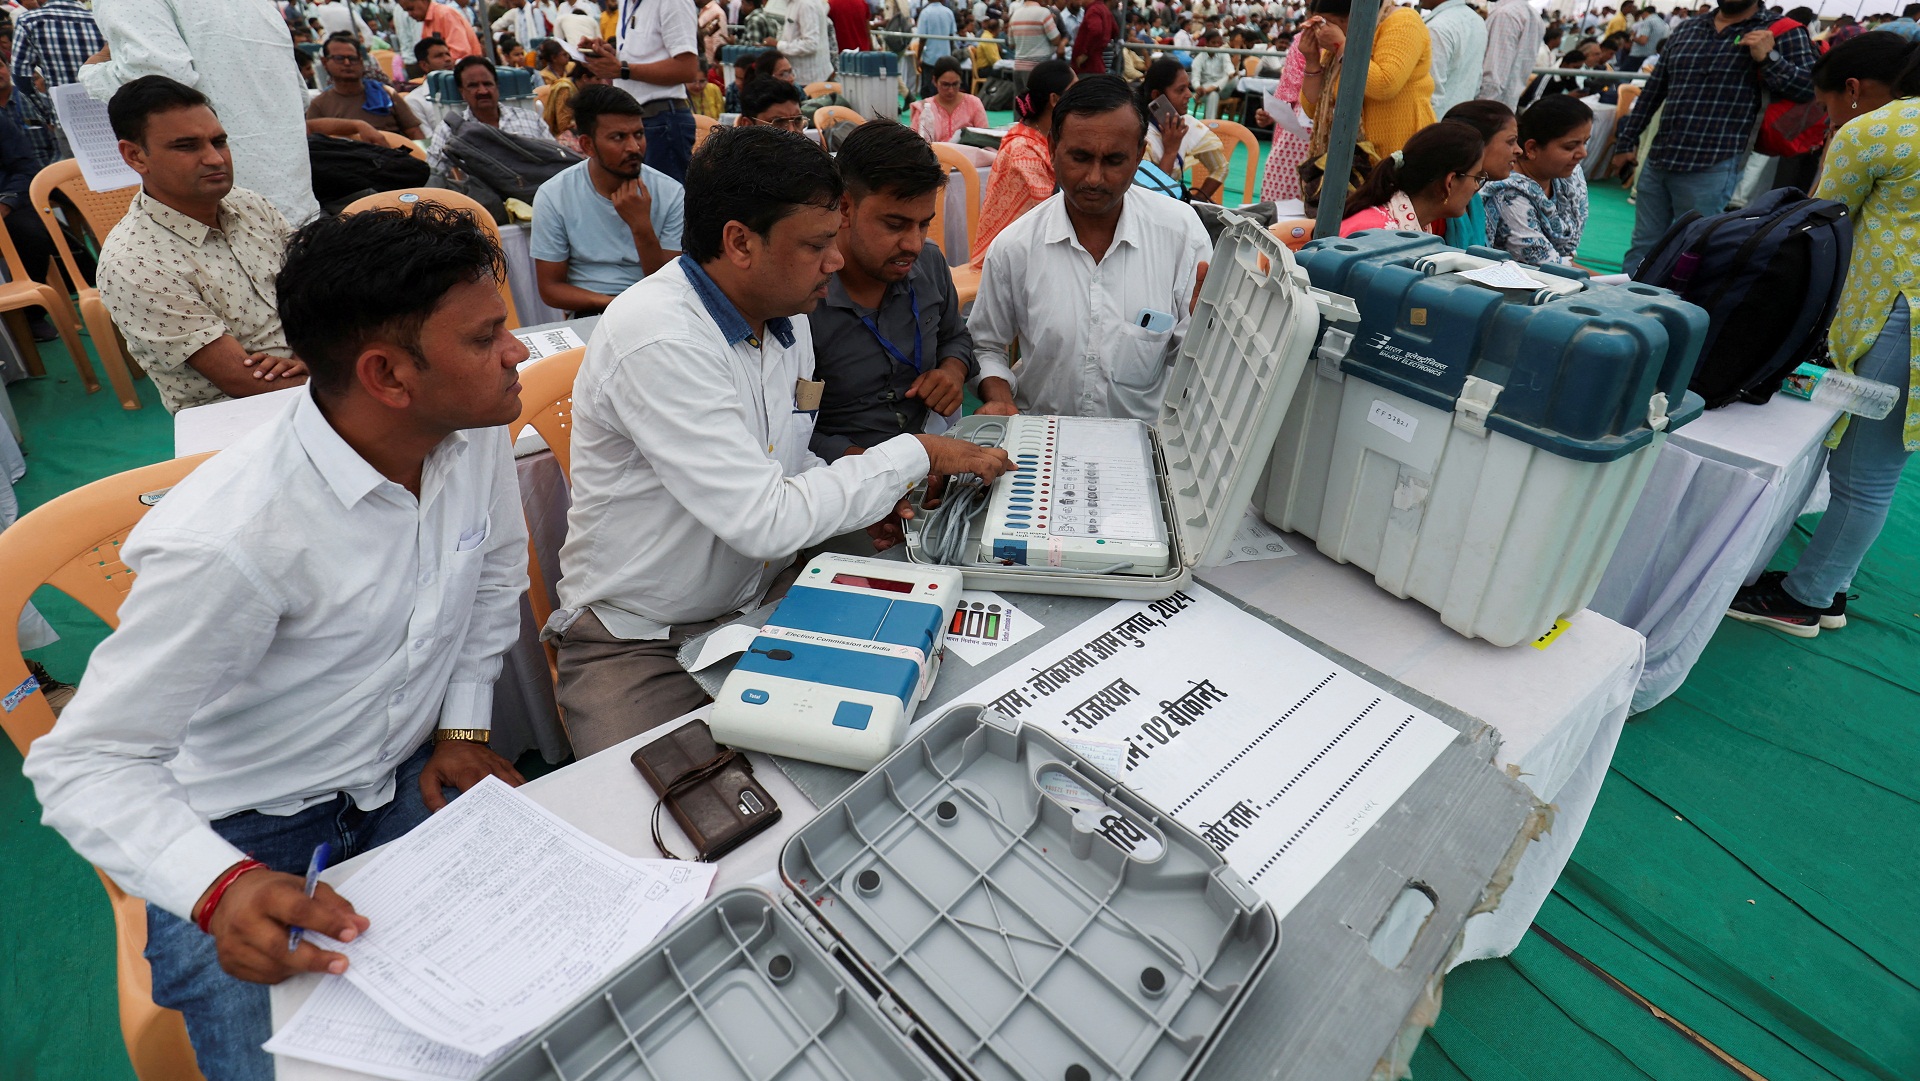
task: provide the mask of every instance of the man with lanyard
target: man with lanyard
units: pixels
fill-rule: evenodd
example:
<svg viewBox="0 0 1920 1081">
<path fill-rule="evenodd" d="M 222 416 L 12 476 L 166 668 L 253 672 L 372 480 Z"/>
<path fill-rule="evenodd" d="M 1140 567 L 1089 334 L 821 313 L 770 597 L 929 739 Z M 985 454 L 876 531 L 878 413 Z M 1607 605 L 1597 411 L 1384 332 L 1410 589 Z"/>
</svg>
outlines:
<svg viewBox="0 0 1920 1081">
<path fill-rule="evenodd" d="M 896 542 L 902 495 L 931 474 L 973 473 L 991 480 L 1010 466 L 1005 452 L 941 436 L 902 434 L 828 464 L 808 450 L 821 391 L 807 319 L 840 268 L 841 182 L 827 153 L 798 133 L 758 125 L 714 129 L 691 164 L 686 189 L 683 256 L 614 298 L 591 337 L 574 388 L 570 510 L 557 609 L 545 629 L 558 651 L 558 694 L 575 755 L 584 756 L 686 714 L 708 697 L 676 659 L 685 639 L 785 591 L 796 552 L 865 525 L 879 547 Z"/>
<path fill-rule="evenodd" d="M 618 48 L 596 39 L 582 43 L 591 70 L 598 76 L 616 80 L 615 85 L 631 94 L 642 105 L 647 141 L 646 164 L 678 182 L 684 182 L 697 126 L 687 98 L 686 84 L 701 77 L 696 0 L 621 0 Z"/>
<path fill-rule="evenodd" d="M 1612 165 L 1616 171 L 1637 161 L 1641 134 L 1656 111 L 1662 116 L 1637 182 L 1635 227 L 1622 269 L 1632 274 L 1671 225 L 1691 209 L 1707 217 L 1724 211 L 1742 172 L 1767 97 L 1804 103 L 1813 99 L 1812 67 L 1818 58 L 1805 28 L 1796 26 L 1777 37 L 1770 30 L 1771 20 L 1758 0 L 1719 0 L 1718 11 L 1682 22 L 1662 44 L 1660 61 L 1631 111 L 1617 124 Z"/>
<path fill-rule="evenodd" d="M 934 414 L 951 415 L 960 407 L 964 385 L 978 375 L 972 344 L 944 255 L 926 236 L 948 176 L 926 141 L 901 124 L 880 120 L 860 125 L 842 144 L 835 163 L 846 190 L 841 198 L 842 224 L 836 242 L 846 264 L 831 279 L 825 299 L 809 319 L 818 376 L 826 386 L 811 442 L 813 453 L 830 462 L 900 435 L 922 431 Z"/>
</svg>

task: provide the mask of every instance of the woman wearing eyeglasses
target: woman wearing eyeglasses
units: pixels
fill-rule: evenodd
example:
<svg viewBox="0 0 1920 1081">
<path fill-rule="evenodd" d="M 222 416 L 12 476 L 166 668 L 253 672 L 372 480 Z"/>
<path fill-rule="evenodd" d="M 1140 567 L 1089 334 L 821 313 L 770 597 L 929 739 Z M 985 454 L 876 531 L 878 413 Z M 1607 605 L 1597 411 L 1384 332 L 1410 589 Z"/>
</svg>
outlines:
<svg viewBox="0 0 1920 1081">
<path fill-rule="evenodd" d="M 1360 230 L 1382 228 L 1425 231 L 1444 237 L 1446 221 L 1463 215 L 1486 178 L 1478 172 L 1485 143 L 1477 129 L 1457 121 L 1443 121 L 1421 129 L 1410 138 L 1403 149 L 1378 162 L 1365 181 L 1347 200 L 1339 235 L 1348 236 Z"/>
<path fill-rule="evenodd" d="M 1528 107 L 1519 118 L 1520 155 L 1509 178 L 1488 185 L 1485 193 L 1488 245 L 1506 250 L 1522 263 L 1573 265 L 1588 215 L 1588 192 L 1582 165 L 1594 122 L 1590 107 L 1570 95 L 1548 95 Z"/>
</svg>

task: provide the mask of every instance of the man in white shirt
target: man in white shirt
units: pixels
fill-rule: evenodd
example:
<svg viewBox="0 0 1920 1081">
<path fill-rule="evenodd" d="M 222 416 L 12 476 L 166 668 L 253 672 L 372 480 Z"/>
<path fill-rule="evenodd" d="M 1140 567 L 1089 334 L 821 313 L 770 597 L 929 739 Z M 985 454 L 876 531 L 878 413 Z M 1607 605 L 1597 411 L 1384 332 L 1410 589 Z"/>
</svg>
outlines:
<svg viewBox="0 0 1920 1081">
<path fill-rule="evenodd" d="M 1517 105 L 1538 60 L 1537 52 L 1543 44 L 1544 20 L 1528 0 L 1498 0 L 1491 9 L 1485 23 L 1486 43 L 1477 98 L 1499 101 L 1511 108 Z"/>
<path fill-rule="evenodd" d="M 1131 180 L 1144 151 L 1147 118 L 1124 83 L 1113 75 L 1095 75 L 1078 80 L 1056 103 L 1052 123 L 1052 162 L 1060 191 L 1006 227 L 988 249 L 977 298 L 969 319 L 981 376 L 977 390 L 985 414 L 1029 413 L 1156 420 L 1212 244 L 1192 207 L 1135 186 Z M 1021 359 L 1016 368 L 1009 358 L 1016 343 Z"/>
<path fill-rule="evenodd" d="M 455 83 L 467 107 L 461 114 L 443 114 L 431 139 L 428 157 L 430 166 L 436 174 L 445 175 L 452 162 L 447 155 L 447 145 L 455 129 L 467 123 L 481 123 L 524 138 L 550 143 L 555 141 L 540 116 L 529 110 L 503 106 L 500 100 L 495 65 L 485 57 L 464 57 L 457 62 L 454 71 Z"/>
<path fill-rule="evenodd" d="M 553 36 L 553 15 L 546 5 L 538 0 L 499 0 L 507 10 L 499 18 L 492 21 L 491 28 L 496 36 L 503 33 L 511 33 L 523 46 L 530 47 L 533 41 Z"/>
<path fill-rule="evenodd" d="M 707 696 L 674 659 L 681 643 L 783 587 L 795 552 L 865 525 L 882 548 L 898 537 L 890 520 L 910 486 L 930 475 L 969 472 L 991 479 L 1009 468 L 1006 453 L 943 437 L 901 434 L 827 466 L 808 449 L 821 394 L 807 319 L 843 261 L 837 243 L 842 185 L 826 152 L 796 133 L 755 125 L 715 129 L 694 159 L 686 186 L 684 255 L 615 298 L 595 329 L 573 391 L 570 531 L 561 555 L 560 606 L 545 630 L 558 647 L 558 695 L 576 756 L 589 754 L 696 708 Z"/>
<path fill-rule="evenodd" d="M 832 79 L 836 54 L 833 49 L 831 26 L 824 0 L 790 0 L 785 22 L 778 40 L 778 48 L 793 64 L 796 83 L 803 87 L 811 83 Z"/>
<path fill-rule="evenodd" d="M 1434 84 L 1432 103 L 1436 116 L 1442 116 L 1455 105 L 1473 98 L 1479 86 L 1488 38 L 1487 23 L 1463 0 L 1420 0 L 1421 7 L 1427 9 L 1426 21 L 1431 40 L 1431 74 Z"/>
<path fill-rule="evenodd" d="M 277 289 L 288 336 L 313 373 L 282 415 L 227 448 L 165 494 L 130 536 L 119 554 L 135 576 L 116 629 L 93 653 L 83 685 L 52 731 L 31 746 L 24 767 L 50 825 L 129 893 L 148 900 L 147 948 L 155 1002 L 183 1012 L 201 1072 L 211 1081 L 272 1081 L 268 985 L 302 972 L 343 972 L 348 959 L 310 939 L 288 950 L 293 925 L 348 942 L 369 928 L 348 902 L 324 884 L 308 899 L 300 876 L 321 842 L 341 861 L 404 834 L 448 798 L 491 775 L 520 784 L 512 765 L 486 747 L 493 685 L 518 631 L 527 539 L 505 427 L 518 414 L 517 364 L 528 352 L 509 332 L 495 278 L 504 272 L 498 247 L 469 217 L 424 203 L 413 215 L 390 211 L 321 219 L 295 235 Z"/>
<path fill-rule="evenodd" d="M 408 105 L 429 143 L 437 133 L 443 118 L 440 105 L 432 100 L 426 74 L 434 71 L 451 70 L 455 62 L 450 49 L 444 40 L 436 36 L 420 39 L 412 51 L 422 72 L 420 84 L 404 96 Z"/>
<path fill-rule="evenodd" d="M 1223 94 L 1231 95 L 1239 69 L 1239 58 L 1234 54 L 1208 52 L 1195 56 L 1190 75 L 1193 92 L 1201 101 L 1206 119 L 1219 118 L 1220 100 Z M 1223 44 L 1219 30 L 1208 29 L 1203 35 L 1202 42 L 1207 48 L 1218 48 Z"/>
<path fill-rule="evenodd" d="M 701 78 L 697 22 L 698 0 L 622 0 L 617 49 L 598 39 L 585 43 L 589 66 L 599 77 L 612 79 L 643 105 L 648 146 L 645 163 L 678 182 L 684 183 L 697 126 L 687 98 L 686 84 Z"/>
<path fill-rule="evenodd" d="M 328 35 L 344 32 L 353 34 L 355 38 L 363 44 L 374 33 L 352 3 L 339 0 L 320 0 L 311 10 L 311 16 L 320 22 L 323 40 Z"/>
</svg>

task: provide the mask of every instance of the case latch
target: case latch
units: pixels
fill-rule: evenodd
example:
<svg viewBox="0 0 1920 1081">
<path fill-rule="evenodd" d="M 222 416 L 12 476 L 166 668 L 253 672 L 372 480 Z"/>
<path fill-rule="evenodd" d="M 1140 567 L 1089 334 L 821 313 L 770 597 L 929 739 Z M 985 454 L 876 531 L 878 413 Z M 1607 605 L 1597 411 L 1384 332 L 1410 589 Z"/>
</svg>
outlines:
<svg viewBox="0 0 1920 1081">
<path fill-rule="evenodd" d="M 1669 422 L 1668 409 L 1668 396 L 1663 392 L 1657 392 L 1650 397 L 1648 416 L 1648 427 L 1655 432 L 1664 431 Z"/>
<path fill-rule="evenodd" d="M 1468 376 L 1456 401 L 1453 419 L 1454 426 L 1475 435 L 1484 436 L 1486 432 L 1486 421 L 1504 386 L 1473 376 Z"/>
<path fill-rule="evenodd" d="M 1332 321 L 1357 323 L 1360 318 L 1356 303 L 1349 297 L 1316 288 L 1309 287 L 1306 291 L 1317 307 L 1320 315 L 1324 318 Z"/>
<path fill-rule="evenodd" d="M 1323 334 L 1321 342 L 1316 351 L 1317 370 L 1320 377 L 1337 382 L 1344 379 L 1340 364 L 1349 354 L 1354 335 L 1348 331 L 1328 327 Z"/>
</svg>

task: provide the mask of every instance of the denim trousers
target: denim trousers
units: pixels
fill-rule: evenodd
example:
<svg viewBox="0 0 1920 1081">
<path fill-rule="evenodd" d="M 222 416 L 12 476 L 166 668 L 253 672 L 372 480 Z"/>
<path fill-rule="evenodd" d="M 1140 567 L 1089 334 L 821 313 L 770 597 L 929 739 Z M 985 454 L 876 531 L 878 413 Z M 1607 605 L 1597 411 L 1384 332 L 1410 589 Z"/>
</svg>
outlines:
<svg viewBox="0 0 1920 1081">
<path fill-rule="evenodd" d="M 1818 609 L 1830 606 L 1834 595 L 1850 588 L 1854 576 L 1884 526 L 1900 475 L 1910 456 L 1904 445 L 1904 428 L 1911 391 L 1911 313 L 1905 300 L 1898 296 L 1872 348 L 1855 364 L 1856 375 L 1894 385 L 1905 391 L 1885 418 L 1875 421 L 1853 416 L 1840 443 L 1827 460 L 1832 500 L 1793 571 L 1784 579 L 1784 590 L 1798 602 Z"/>
<path fill-rule="evenodd" d="M 260 1047 L 272 1035 L 268 987 L 231 977 L 219 966 L 214 938 L 188 921 L 151 905 L 147 906 L 148 942 L 144 953 L 152 969 L 153 999 L 160 1006 L 182 1011 L 200 1070 L 208 1081 L 275 1081 L 273 1058 Z M 246 811 L 210 823 L 214 831 L 274 871 L 304 875 L 315 847 L 323 842 L 331 844 L 335 863 L 402 836 L 429 816 L 417 783 L 434 745 L 429 741 L 396 769 L 394 796 L 384 807 L 361 811 L 343 794 L 286 817 Z"/>
<path fill-rule="evenodd" d="M 696 132 L 696 124 L 693 113 L 684 108 L 660 112 L 644 120 L 644 128 L 647 139 L 647 148 L 644 158 L 645 164 L 669 176 L 679 183 L 684 183 Z"/>
<path fill-rule="evenodd" d="M 1630 247 L 1623 261 L 1623 271 L 1631 275 L 1674 222 L 1691 209 L 1709 217 L 1723 212 L 1741 176 L 1746 155 L 1739 154 L 1698 172 L 1676 172 L 1649 164 L 1641 165 L 1635 200 L 1636 216 Z"/>
</svg>

